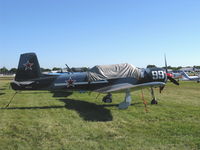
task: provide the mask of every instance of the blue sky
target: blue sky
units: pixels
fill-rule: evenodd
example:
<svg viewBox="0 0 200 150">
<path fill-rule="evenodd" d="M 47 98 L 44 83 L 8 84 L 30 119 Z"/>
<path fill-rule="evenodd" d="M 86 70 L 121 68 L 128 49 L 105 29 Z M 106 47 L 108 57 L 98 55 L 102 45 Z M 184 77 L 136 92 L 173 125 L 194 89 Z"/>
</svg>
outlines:
<svg viewBox="0 0 200 150">
<path fill-rule="evenodd" d="M 164 53 L 166 53 L 168 61 L 168 65 L 177 66 L 200 65 L 200 21 L 199 17 L 200 13 L 200 1 L 198 0 L 121 0 L 0 0 L 0 67 L 6 66 L 8 68 L 17 67 L 20 54 L 26 52 L 36 52 L 38 56 L 41 67 L 50 68 L 55 66 L 64 67 L 66 63 L 70 66 L 76 67 L 85 66 L 91 67 L 95 65 L 105 64 L 130 63 L 138 67 L 145 67 L 149 64 L 154 64 L 158 66 L 164 66 Z"/>
</svg>

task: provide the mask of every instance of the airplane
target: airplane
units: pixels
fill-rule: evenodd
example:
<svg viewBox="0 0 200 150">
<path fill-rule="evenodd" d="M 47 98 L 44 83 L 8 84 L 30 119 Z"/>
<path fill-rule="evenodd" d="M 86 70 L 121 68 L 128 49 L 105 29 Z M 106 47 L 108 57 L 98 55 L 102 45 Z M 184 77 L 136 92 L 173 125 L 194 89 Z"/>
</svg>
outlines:
<svg viewBox="0 0 200 150">
<path fill-rule="evenodd" d="M 182 71 L 173 71 L 172 74 L 174 79 L 178 79 L 178 80 L 182 78 Z"/>
<path fill-rule="evenodd" d="M 152 99 L 151 104 L 156 104 L 158 103 L 155 96 L 153 87 L 160 87 L 160 92 L 163 90 L 168 79 L 174 83 L 174 84 L 179 85 L 177 81 L 170 76 L 172 75 L 168 73 L 162 68 L 138 68 L 126 63 L 124 64 L 109 65 L 95 66 L 86 72 L 72 72 L 56 74 L 42 74 L 40 70 L 40 66 L 37 57 L 35 53 L 25 53 L 21 54 L 16 75 L 14 80 L 10 84 L 13 90 L 17 91 L 32 90 L 38 90 L 59 91 L 69 92 L 70 91 L 88 91 L 101 93 L 108 94 L 103 97 L 102 101 L 106 103 L 112 103 L 112 93 L 119 92 L 124 92 L 125 96 L 124 101 L 119 104 L 119 109 L 126 109 L 130 105 L 132 100 L 131 95 L 131 91 L 139 90 L 145 88 L 150 88 L 151 90 Z"/>
<path fill-rule="evenodd" d="M 168 72 L 170 76 L 174 79 L 176 79 L 179 83 L 179 80 L 183 78 L 182 71 L 170 71 Z"/>
<path fill-rule="evenodd" d="M 167 62 L 166 55 L 164 55 L 165 63 L 165 68 L 167 76 L 169 76 L 174 79 L 177 79 L 179 83 L 179 79 L 182 78 L 182 73 L 179 71 L 168 71 Z M 172 80 L 172 82 L 173 82 L 173 81 Z M 175 84 L 176 84 L 176 83 L 175 82 Z"/>
<path fill-rule="evenodd" d="M 197 81 L 198 84 L 200 81 L 200 74 L 197 76 L 189 76 L 186 72 L 182 71 L 181 73 L 183 77 L 182 80 L 185 81 Z"/>
</svg>

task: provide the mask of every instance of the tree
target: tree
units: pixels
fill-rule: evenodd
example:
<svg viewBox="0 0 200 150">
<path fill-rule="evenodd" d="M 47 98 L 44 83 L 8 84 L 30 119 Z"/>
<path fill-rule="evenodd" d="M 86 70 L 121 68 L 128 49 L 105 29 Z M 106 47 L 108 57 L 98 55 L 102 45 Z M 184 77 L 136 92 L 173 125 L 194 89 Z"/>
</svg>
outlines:
<svg viewBox="0 0 200 150">
<path fill-rule="evenodd" d="M 199 69 L 200 69 L 200 66 L 193 66 L 194 68 Z"/>
<path fill-rule="evenodd" d="M 5 67 L 4 67 L 0 69 L 0 73 L 4 73 L 2 74 L 8 73 L 8 69 Z"/>
<path fill-rule="evenodd" d="M 50 72 L 51 70 L 52 69 L 44 68 L 40 68 L 41 72 Z"/>
<path fill-rule="evenodd" d="M 88 67 L 84 67 L 81 69 L 85 72 L 86 72 L 90 69 Z"/>
<path fill-rule="evenodd" d="M 55 67 L 51 70 L 56 71 L 61 70 L 63 69 Z"/>
<path fill-rule="evenodd" d="M 70 69 L 72 70 L 70 71 L 75 72 L 86 72 L 90 69 L 89 68 L 85 67 L 76 68 L 74 67 Z"/>
<path fill-rule="evenodd" d="M 179 70 L 183 67 L 179 66 L 175 68 L 175 70 Z"/>
<path fill-rule="evenodd" d="M 11 73 L 15 74 L 17 71 L 17 69 L 16 68 L 12 68 L 8 71 Z"/>
<path fill-rule="evenodd" d="M 156 68 L 156 66 L 154 65 L 147 65 L 147 68 Z"/>
</svg>

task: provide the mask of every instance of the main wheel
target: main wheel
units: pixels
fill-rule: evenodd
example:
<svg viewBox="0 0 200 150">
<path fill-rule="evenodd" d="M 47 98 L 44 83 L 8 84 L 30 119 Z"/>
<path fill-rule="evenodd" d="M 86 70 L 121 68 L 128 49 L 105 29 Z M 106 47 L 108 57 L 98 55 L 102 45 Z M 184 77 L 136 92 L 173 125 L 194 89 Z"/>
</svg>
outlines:
<svg viewBox="0 0 200 150">
<path fill-rule="evenodd" d="M 101 100 L 105 103 L 112 103 L 112 98 L 110 97 L 106 96 Z"/>
<path fill-rule="evenodd" d="M 151 102 L 151 104 L 158 104 L 157 100 L 153 99 Z"/>
</svg>

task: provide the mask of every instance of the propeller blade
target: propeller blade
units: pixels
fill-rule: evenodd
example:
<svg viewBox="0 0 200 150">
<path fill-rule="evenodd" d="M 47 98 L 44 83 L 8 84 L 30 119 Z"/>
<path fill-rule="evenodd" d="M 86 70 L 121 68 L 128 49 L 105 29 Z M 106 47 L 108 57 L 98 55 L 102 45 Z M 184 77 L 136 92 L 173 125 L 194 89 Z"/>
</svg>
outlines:
<svg viewBox="0 0 200 150">
<path fill-rule="evenodd" d="M 160 94 L 162 92 L 165 86 L 160 86 Z"/>
<path fill-rule="evenodd" d="M 169 76 L 167 76 L 169 80 L 175 84 L 175 85 L 179 85 L 179 83 L 173 78 Z"/>
<path fill-rule="evenodd" d="M 168 73 L 167 65 L 166 54 L 164 54 L 165 61 L 165 65 L 166 73 Z"/>
<path fill-rule="evenodd" d="M 179 84 L 173 77 L 173 74 L 169 73 L 168 74 L 168 70 L 167 66 L 168 68 L 167 63 L 166 54 L 164 54 L 165 64 L 166 74 L 168 79 L 176 85 L 180 85 Z M 160 90 L 162 91 L 164 87 Z"/>
</svg>

